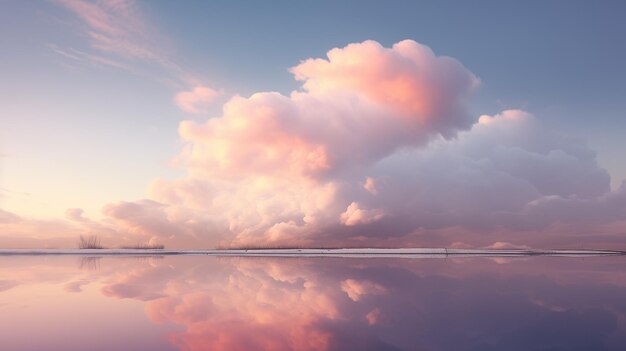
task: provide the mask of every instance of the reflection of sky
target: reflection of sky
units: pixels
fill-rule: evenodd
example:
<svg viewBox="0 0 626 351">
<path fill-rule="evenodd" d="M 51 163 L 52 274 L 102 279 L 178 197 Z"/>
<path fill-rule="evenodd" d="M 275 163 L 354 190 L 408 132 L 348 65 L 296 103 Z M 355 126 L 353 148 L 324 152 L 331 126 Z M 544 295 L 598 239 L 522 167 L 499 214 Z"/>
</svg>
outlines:
<svg viewBox="0 0 626 351">
<path fill-rule="evenodd" d="M 626 340 L 626 276 L 621 258 L 566 259 L 540 258 L 517 260 L 464 259 L 384 260 L 300 259 L 233 259 L 189 257 L 168 257 L 160 259 L 103 258 L 95 264 L 83 262 L 73 257 L 0 258 L 0 338 L 10 350 L 61 349 L 101 349 L 276 350 L 348 349 L 393 350 L 575 350 L 620 349 Z"/>
</svg>

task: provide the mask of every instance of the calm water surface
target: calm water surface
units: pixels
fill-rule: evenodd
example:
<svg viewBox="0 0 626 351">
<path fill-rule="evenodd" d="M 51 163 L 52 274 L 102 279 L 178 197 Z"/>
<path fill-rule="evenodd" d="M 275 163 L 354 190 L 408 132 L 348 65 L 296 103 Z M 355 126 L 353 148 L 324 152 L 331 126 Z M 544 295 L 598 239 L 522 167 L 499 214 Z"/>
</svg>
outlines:
<svg viewBox="0 0 626 351">
<path fill-rule="evenodd" d="M 379 259 L 253 258 L 224 258 L 197 256 L 133 257 L 0 256 L 0 350 L 11 350 L 519 350 L 626 350 L 626 257 L 565 258 Z"/>
</svg>

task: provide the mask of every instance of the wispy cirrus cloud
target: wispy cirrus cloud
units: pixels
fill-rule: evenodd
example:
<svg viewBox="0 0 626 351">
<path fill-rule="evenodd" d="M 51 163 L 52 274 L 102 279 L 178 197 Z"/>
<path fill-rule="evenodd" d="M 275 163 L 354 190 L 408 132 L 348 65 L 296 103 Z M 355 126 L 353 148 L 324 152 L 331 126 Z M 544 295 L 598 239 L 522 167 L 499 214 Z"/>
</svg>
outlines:
<svg viewBox="0 0 626 351">
<path fill-rule="evenodd" d="M 99 68 L 109 68 L 123 70 L 135 74 L 138 72 L 130 66 L 130 65 L 114 59 L 99 55 L 87 53 L 83 51 L 73 48 L 63 49 L 54 44 L 49 44 L 48 47 L 59 55 L 76 63 L 88 65 Z"/>
<path fill-rule="evenodd" d="M 140 15 L 139 7 L 133 0 L 109 0 L 94 2 L 79 0 L 57 0 L 56 3 L 68 10 L 79 20 L 81 30 L 88 40 L 90 47 L 101 52 L 117 56 L 117 59 L 130 59 L 146 61 L 167 61 L 160 49 L 152 44 L 154 32 Z"/>
<path fill-rule="evenodd" d="M 54 52 L 75 63 L 87 64 L 97 68 L 118 69 L 137 75 L 143 75 L 174 86 L 180 93 L 176 95 L 176 102 L 183 112 L 195 114 L 200 113 L 210 101 L 206 92 L 215 90 L 204 86 L 201 80 L 188 72 L 177 63 L 172 53 L 162 44 L 169 41 L 143 14 L 142 5 L 132 0 L 103 0 L 94 2 L 83 0 L 55 0 L 56 3 L 73 14 L 78 21 L 77 25 L 87 41 L 87 47 L 83 49 L 61 47 L 56 44 L 48 45 Z M 195 100 L 184 99 L 187 103 L 178 103 L 180 94 L 190 94 L 194 94 Z"/>
</svg>

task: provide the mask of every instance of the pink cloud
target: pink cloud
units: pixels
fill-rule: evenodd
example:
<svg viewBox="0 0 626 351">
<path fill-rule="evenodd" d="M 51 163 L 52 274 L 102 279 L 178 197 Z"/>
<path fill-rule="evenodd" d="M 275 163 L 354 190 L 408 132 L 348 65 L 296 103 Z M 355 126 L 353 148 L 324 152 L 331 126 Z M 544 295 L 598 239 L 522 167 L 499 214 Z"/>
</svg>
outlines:
<svg viewBox="0 0 626 351">
<path fill-rule="evenodd" d="M 360 224 L 368 224 L 379 220 L 384 217 L 384 212 L 377 209 L 373 209 L 369 210 L 360 208 L 358 203 L 353 202 L 347 207 L 346 211 L 341 214 L 340 218 L 342 223 L 347 226 L 352 226 Z"/>
<path fill-rule="evenodd" d="M 403 41 L 388 49 L 371 40 L 328 52 L 329 60 L 318 59 L 305 61 L 291 70 L 303 82 L 303 91 L 296 91 L 287 96 L 271 92 L 256 93 L 248 98 L 235 97 L 224 105 L 224 115 L 201 124 L 191 121 L 181 122 L 180 135 L 190 143 L 182 158 L 190 169 L 230 177 L 240 174 L 284 172 L 291 175 L 316 177 L 356 165 L 370 164 L 405 146 L 423 145 L 432 138 L 439 135 L 450 137 L 471 126 L 471 119 L 464 107 L 465 100 L 477 85 L 477 78 L 456 61 L 446 57 L 437 57 L 426 47 L 413 41 Z M 387 92 L 401 90 L 406 92 L 397 96 Z"/>
<path fill-rule="evenodd" d="M 368 281 L 360 281 L 352 279 L 346 279 L 341 284 L 341 290 L 347 294 L 350 299 L 356 302 L 360 300 L 363 296 L 368 295 L 382 295 L 387 293 L 387 290 L 382 286 L 378 284 Z"/>
<path fill-rule="evenodd" d="M 83 216 L 84 212 L 82 209 L 78 208 L 71 208 L 66 210 L 66 218 L 70 220 L 75 221 L 81 222 L 87 220 Z"/>
<path fill-rule="evenodd" d="M 369 325 L 375 325 L 380 323 L 381 321 L 381 312 L 379 308 L 376 308 L 366 314 L 366 319 Z"/>
<path fill-rule="evenodd" d="M 430 242 L 426 235 L 441 238 L 433 244 L 446 245 L 458 242 L 482 246 L 498 241 L 532 245 L 538 237 L 528 231 L 552 231 L 559 224 L 584 220 L 586 224 L 602 226 L 626 218 L 623 190 L 610 192 L 608 173 L 598 165 L 595 154 L 585 143 L 544 127 L 530 113 L 515 109 L 473 120 L 463 106 L 479 80 L 454 59 L 434 55 L 428 47 L 406 40 L 386 49 L 372 40 L 329 51 L 326 59 L 307 59 L 291 70 L 304 85 L 287 96 L 273 92 L 260 92 L 248 97 L 235 96 L 224 105 L 222 116 L 199 123 L 187 120 L 180 124 L 180 134 L 186 144 L 176 163 L 188 171 L 186 179 L 154 181 L 150 194 L 160 205 L 155 213 L 153 204 L 137 202 L 134 206 L 147 208 L 140 216 L 130 215 L 122 219 L 117 204 L 107 207 L 117 222 L 140 221 L 142 225 L 129 225 L 126 229 L 163 238 L 183 236 L 222 246 L 273 243 L 290 244 L 333 243 L 341 245 L 352 242 L 388 243 Z"/>
<path fill-rule="evenodd" d="M 376 180 L 368 176 L 363 184 L 363 187 L 369 192 L 374 195 L 376 195 L 378 192 L 377 188 L 377 184 Z"/>
<path fill-rule="evenodd" d="M 308 59 L 291 69 L 297 79 L 303 81 L 303 88 L 308 92 L 321 95 L 335 95 L 345 91 L 353 91 L 393 110 L 401 118 L 410 119 L 413 123 L 408 124 L 423 130 L 434 130 L 446 136 L 455 134 L 458 129 L 465 129 L 471 125 L 471 121 L 462 104 L 473 89 L 479 85 L 479 79 L 452 58 L 435 55 L 430 48 L 408 39 L 397 43 L 390 48 L 385 48 L 375 41 L 369 40 L 361 43 L 351 44 L 343 48 L 336 48 L 327 52 L 327 59 Z"/>
<path fill-rule="evenodd" d="M 113 53 L 129 58 L 133 58 L 153 60 L 159 58 L 160 54 L 149 44 L 151 28 L 141 16 L 138 4 L 131 0 L 109 0 L 93 2 L 78 0 L 56 0 L 58 4 L 70 11 L 86 26 L 87 33 L 91 40 L 91 46 L 101 51 Z"/>
<path fill-rule="evenodd" d="M 338 292 L 334 284 L 330 284 L 306 264 L 285 265 L 280 262 L 266 261 L 261 268 L 257 262 L 225 260 L 216 265 L 202 265 L 192 269 L 162 265 L 131 270 L 109 278 L 102 290 L 106 296 L 146 301 L 146 314 L 153 321 L 159 323 L 165 322 L 185 325 L 184 331 L 171 333 L 168 338 L 173 345 L 185 350 L 239 350 L 262 349 L 289 350 L 319 350 L 328 348 L 330 333 L 314 325 L 319 321 L 332 321 L 340 318 L 336 301 Z M 207 275 L 212 275 L 215 279 L 206 280 Z"/>
<path fill-rule="evenodd" d="M 25 218 L 10 212 L 6 211 L 0 209 L 0 247 L 5 248 L 61 248 L 74 247 L 77 239 L 80 235 L 85 233 L 85 229 L 74 223 L 64 220 L 56 219 L 52 220 Z"/>
<path fill-rule="evenodd" d="M 596 154 L 584 142 L 543 126 L 531 113 L 511 109 L 492 116 L 471 116 L 465 104 L 480 80 L 453 58 L 437 56 L 428 47 L 407 39 L 387 48 L 371 40 L 330 50 L 324 58 L 306 59 L 290 70 L 303 86 L 287 95 L 274 92 L 258 92 L 248 97 L 234 96 L 223 105 L 223 114 L 202 122 L 182 121 L 178 129 L 185 146 L 174 162 L 188 173 L 183 179 L 155 179 L 146 200 L 113 203 L 103 207 L 106 218 L 98 224 L 83 217 L 78 209 L 67 213 L 74 227 L 103 231 L 127 240 L 136 237 L 176 247 L 206 247 L 277 243 L 283 245 L 452 245 L 485 246 L 498 242 L 528 246 L 564 243 L 573 226 L 607 234 L 588 239 L 616 245 L 623 232 L 616 223 L 626 222 L 626 186 L 611 192 L 608 173 L 597 163 Z M 203 113 L 217 92 L 197 84 L 193 90 L 179 93 L 174 100 L 188 113 Z M 97 15 L 88 14 L 91 25 L 107 35 L 117 35 L 114 29 L 108 29 Z M 0 211 L 0 226 L 26 228 L 25 222 L 18 225 L 15 218 Z"/>
<path fill-rule="evenodd" d="M 196 86 L 190 91 L 183 91 L 176 94 L 175 101 L 178 107 L 184 112 L 192 114 L 206 114 L 210 105 L 219 94 L 220 93 L 208 87 L 202 86 Z"/>
</svg>

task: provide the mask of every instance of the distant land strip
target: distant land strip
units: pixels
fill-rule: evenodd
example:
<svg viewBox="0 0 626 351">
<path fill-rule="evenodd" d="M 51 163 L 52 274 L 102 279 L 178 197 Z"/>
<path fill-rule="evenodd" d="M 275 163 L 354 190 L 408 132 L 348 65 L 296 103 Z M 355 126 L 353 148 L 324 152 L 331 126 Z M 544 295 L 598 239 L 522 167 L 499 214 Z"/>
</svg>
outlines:
<svg viewBox="0 0 626 351">
<path fill-rule="evenodd" d="M 457 257 L 507 257 L 540 256 L 579 257 L 596 256 L 626 256 L 626 251 L 616 250 L 554 249 L 547 250 L 541 249 L 464 249 L 442 248 L 409 248 L 391 249 L 369 248 L 341 248 L 339 249 L 218 249 L 194 250 L 158 249 L 0 249 L 0 256 L 35 255 L 119 256 L 186 255 L 192 255 L 250 257 L 314 257 L 375 258 L 439 258 L 452 256 Z"/>
</svg>

